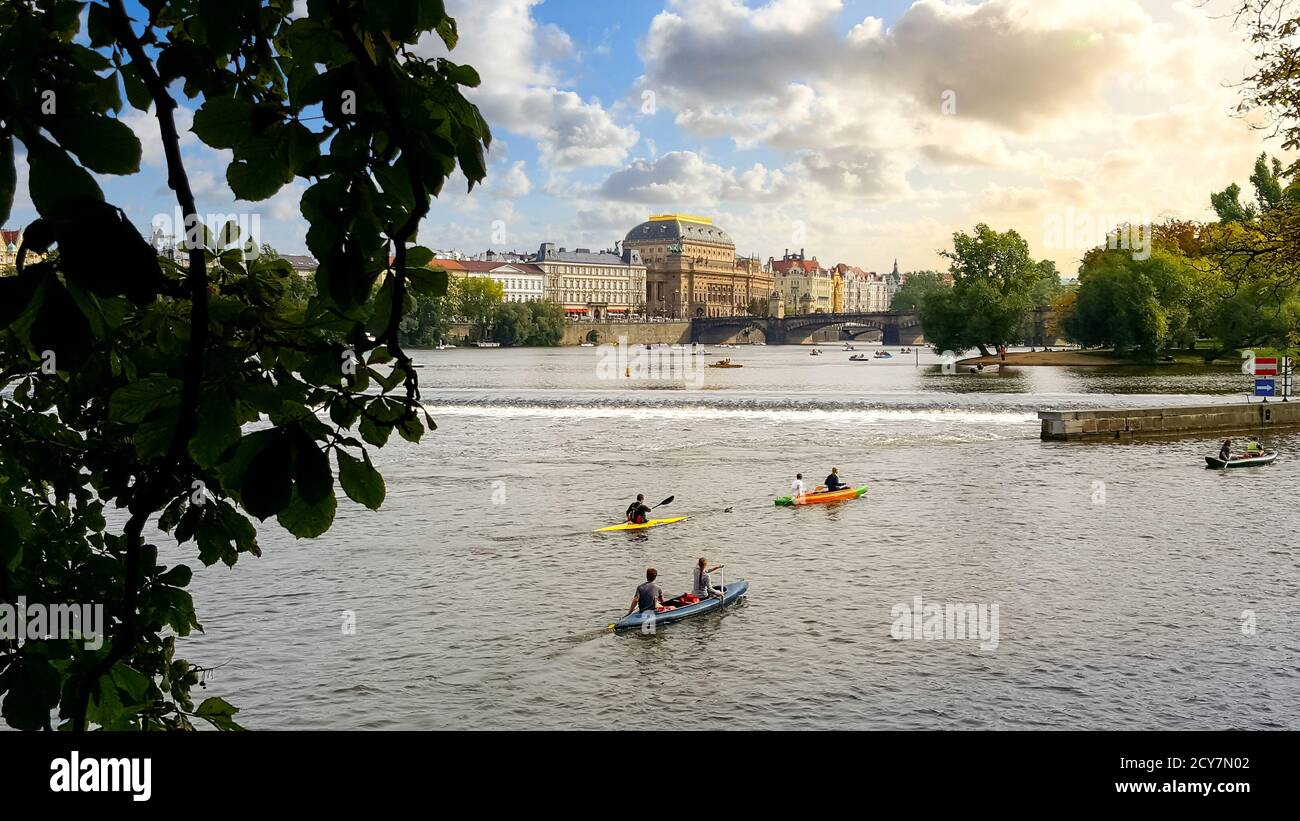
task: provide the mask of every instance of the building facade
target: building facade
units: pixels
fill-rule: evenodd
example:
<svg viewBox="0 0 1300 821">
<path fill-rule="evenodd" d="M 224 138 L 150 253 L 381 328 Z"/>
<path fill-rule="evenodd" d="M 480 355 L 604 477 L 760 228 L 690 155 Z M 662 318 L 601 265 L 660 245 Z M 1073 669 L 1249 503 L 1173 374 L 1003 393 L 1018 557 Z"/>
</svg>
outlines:
<svg viewBox="0 0 1300 821">
<path fill-rule="evenodd" d="M 676 319 L 741 315 L 747 313 L 752 300 L 768 300 L 773 288 L 772 277 L 755 257 L 737 257 L 733 240 L 709 218 L 679 214 L 654 215 L 628 232 L 622 244 L 624 251 L 638 251 L 646 266 L 646 310 L 648 314 Z"/>
<path fill-rule="evenodd" d="M 16 265 L 18 248 L 22 246 L 22 229 L 2 229 L 0 233 L 0 268 Z"/>
<path fill-rule="evenodd" d="M 593 320 L 624 319 L 644 314 L 647 270 L 638 251 L 625 249 L 622 253 L 577 248 L 571 251 L 556 247 L 554 243 L 542 243 L 531 264 L 544 274 L 544 296 L 562 306 L 567 317 Z"/>
<path fill-rule="evenodd" d="M 810 259 L 805 256 L 803 248 L 795 255 L 787 249 L 781 259 L 769 258 L 768 265 L 774 279 L 774 288 L 782 294 L 787 312 L 800 314 L 827 313 L 834 312 L 837 304 L 842 306 L 845 294 L 841 291 L 837 303 L 835 279 L 831 271 L 822 267 L 815 256 Z"/>
<path fill-rule="evenodd" d="M 503 291 L 503 302 L 526 302 L 544 299 L 544 276 L 542 270 L 536 266 L 526 263 L 455 259 L 434 259 L 430 264 L 446 268 L 451 277 L 486 277 L 501 284 Z"/>
</svg>

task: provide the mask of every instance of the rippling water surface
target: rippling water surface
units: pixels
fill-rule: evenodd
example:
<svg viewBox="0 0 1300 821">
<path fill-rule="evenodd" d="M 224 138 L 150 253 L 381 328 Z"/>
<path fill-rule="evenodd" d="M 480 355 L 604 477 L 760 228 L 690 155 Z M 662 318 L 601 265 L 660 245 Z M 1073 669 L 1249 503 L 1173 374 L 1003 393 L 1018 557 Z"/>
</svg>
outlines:
<svg viewBox="0 0 1300 821">
<path fill-rule="evenodd" d="M 389 486 L 383 511 L 370 513 L 344 500 L 332 531 L 315 541 L 296 541 L 269 525 L 262 529 L 263 558 L 197 571 L 193 588 L 206 634 L 186 644 L 188 658 L 220 666 L 207 688 L 242 707 L 241 722 L 252 728 L 1294 728 L 1300 725 L 1300 546 L 1297 542 L 1300 434 L 1266 434 L 1285 456 L 1272 467 L 1223 473 L 1202 467 L 1218 442 L 1199 438 L 1119 444 L 1039 442 L 1036 409 L 1230 401 L 1246 380 L 1234 370 L 1024 368 L 997 375 L 944 375 L 929 354 L 854 364 L 832 346 L 819 358 L 796 346 L 726 350 L 744 369 L 706 371 L 698 390 L 675 383 L 599 379 L 598 349 L 447 351 L 417 353 L 425 398 L 440 427 L 417 447 L 398 441 L 375 455 Z M 693 560 L 702 555 L 752 584 L 747 603 L 645 636 L 613 636 L 604 628 L 623 613 L 647 565 L 657 566 L 666 593 L 688 588 Z M 998 604 L 1000 642 L 895 640 L 890 609 L 917 596 L 929 601 Z M 871 490 L 858 502 L 791 509 L 773 507 L 797 470 L 816 483 L 833 467 Z M 676 494 L 666 513 L 691 516 L 685 523 L 634 534 L 592 535 L 591 529 L 616 521 L 637 491 L 652 501 Z M 341 612 L 355 613 L 356 635 L 341 632 Z"/>
</svg>

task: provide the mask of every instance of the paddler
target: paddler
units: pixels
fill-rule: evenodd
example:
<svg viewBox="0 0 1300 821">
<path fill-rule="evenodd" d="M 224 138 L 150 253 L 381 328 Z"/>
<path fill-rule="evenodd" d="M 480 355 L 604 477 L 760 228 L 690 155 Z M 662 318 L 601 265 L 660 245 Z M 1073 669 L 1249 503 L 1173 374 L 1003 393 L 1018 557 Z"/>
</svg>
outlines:
<svg viewBox="0 0 1300 821">
<path fill-rule="evenodd" d="M 654 583 L 657 577 L 657 570 L 649 567 L 646 571 L 646 582 L 636 588 L 628 613 L 629 615 L 634 611 L 640 612 L 655 611 L 662 607 L 666 609 L 675 609 L 669 606 L 664 606 L 664 601 L 661 589 Z"/>
<path fill-rule="evenodd" d="M 651 511 L 651 507 L 644 505 L 644 494 L 638 494 L 635 502 L 628 506 L 626 513 L 626 520 L 628 523 L 641 524 L 647 522 L 647 516 Z"/>
<path fill-rule="evenodd" d="M 838 474 L 838 467 L 833 467 L 830 474 L 826 478 L 824 483 L 827 491 L 832 492 L 848 487 L 847 483 L 844 482 Z"/>
<path fill-rule="evenodd" d="M 1251 455 L 1263 453 L 1262 445 L 1256 437 L 1250 436 L 1247 441 L 1245 452 Z"/>
<path fill-rule="evenodd" d="M 707 567 L 706 557 L 700 557 L 693 573 L 693 587 L 691 595 L 699 599 L 707 598 L 711 596 L 721 597 L 724 593 L 723 589 L 712 585 L 710 575 L 713 572 L 723 568 L 721 564 L 711 567 Z"/>
<path fill-rule="evenodd" d="M 1231 459 L 1231 439 L 1225 439 L 1220 450 L 1219 455 L 1220 461 L 1227 462 Z"/>
<path fill-rule="evenodd" d="M 791 494 L 793 498 L 797 500 L 803 497 L 806 493 L 801 473 L 798 473 L 791 486 Z"/>
</svg>

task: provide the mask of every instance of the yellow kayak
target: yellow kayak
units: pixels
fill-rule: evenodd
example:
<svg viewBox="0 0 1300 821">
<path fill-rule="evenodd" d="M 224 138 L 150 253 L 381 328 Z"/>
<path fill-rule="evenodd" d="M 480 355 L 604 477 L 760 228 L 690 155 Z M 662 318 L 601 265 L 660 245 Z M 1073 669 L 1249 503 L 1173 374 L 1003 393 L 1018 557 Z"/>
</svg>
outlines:
<svg viewBox="0 0 1300 821">
<path fill-rule="evenodd" d="M 633 523 L 625 523 L 600 528 L 592 532 L 598 533 L 621 531 L 629 531 L 645 529 L 660 525 L 664 525 L 683 521 L 687 516 L 657 519 L 652 519 L 645 522 L 637 524 Z"/>
</svg>

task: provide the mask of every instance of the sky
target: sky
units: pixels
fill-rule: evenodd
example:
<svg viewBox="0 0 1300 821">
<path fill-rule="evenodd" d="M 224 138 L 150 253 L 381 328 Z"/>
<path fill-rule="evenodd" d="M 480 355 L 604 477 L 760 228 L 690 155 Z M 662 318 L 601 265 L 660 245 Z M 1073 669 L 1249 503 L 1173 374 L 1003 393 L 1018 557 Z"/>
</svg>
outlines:
<svg viewBox="0 0 1300 821">
<path fill-rule="evenodd" d="M 459 174 L 449 180 L 420 231 L 421 243 L 443 251 L 534 250 L 545 240 L 566 247 L 608 248 L 651 214 L 674 212 L 710 216 L 735 239 L 738 253 L 766 258 L 801 248 L 827 265 L 842 262 L 876 271 L 942 269 L 952 234 L 980 223 L 1021 232 L 1035 257 L 1053 259 L 1065 276 L 1116 222 L 1213 218 L 1208 195 L 1235 181 L 1245 186 L 1255 157 L 1264 149 L 1289 159 L 1257 124 L 1234 116 L 1240 82 L 1252 69 L 1252 52 L 1230 18 L 1231 0 L 983 0 L 886 0 L 446 0 L 462 38 L 450 56 L 435 36 L 424 39 L 417 50 L 475 66 L 484 82 L 466 95 L 479 106 L 494 132 L 487 180 L 470 194 Z M 235 202 L 223 182 L 229 152 L 210 150 L 187 132 L 197 101 L 184 101 L 178 113 L 185 157 L 201 213 L 254 215 L 263 239 L 284 253 L 305 253 L 305 223 L 298 210 L 302 180 L 260 203 Z M 142 230 L 176 207 L 166 186 L 156 120 L 128 107 L 121 115 L 143 140 L 143 175 L 99 178 L 106 193 Z M 34 219 L 20 160 L 20 192 L 11 225 Z"/>
</svg>

